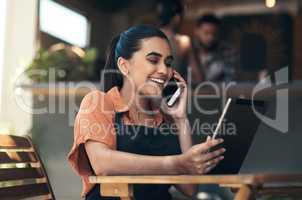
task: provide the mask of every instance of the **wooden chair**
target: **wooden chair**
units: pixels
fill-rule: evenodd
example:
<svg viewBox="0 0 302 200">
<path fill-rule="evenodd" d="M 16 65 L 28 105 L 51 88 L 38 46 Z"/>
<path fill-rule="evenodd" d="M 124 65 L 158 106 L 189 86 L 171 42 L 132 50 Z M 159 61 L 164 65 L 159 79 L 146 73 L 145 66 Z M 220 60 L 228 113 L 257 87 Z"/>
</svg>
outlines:
<svg viewBox="0 0 302 200">
<path fill-rule="evenodd" d="M 229 188 L 236 193 L 234 200 L 253 200 L 257 197 L 269 195 L 292 196 L 297 196 L 302 197 L 302 174 L 251 174 L 249 175 L 204 175 L 200 176 L 188 175 L 162 176 L 90 176 L 88 180 L 92 183 L 101 184 L 100 190 L 101 196 L 119 197 L 123 200 L 133 200 L 133 184 L 217 184 L 221 187 Z"/>
<path fill-rule="evenodd" d="M 31 139 L 28 137 L 24 137 L 9 135 L 0 135 L 0 199 L 3 200 L 30 199 L 30 200 L 37 199 L 50 200 L 55 200 L 53 192 L 42 162 L 32 143 Z"/>
</svg>

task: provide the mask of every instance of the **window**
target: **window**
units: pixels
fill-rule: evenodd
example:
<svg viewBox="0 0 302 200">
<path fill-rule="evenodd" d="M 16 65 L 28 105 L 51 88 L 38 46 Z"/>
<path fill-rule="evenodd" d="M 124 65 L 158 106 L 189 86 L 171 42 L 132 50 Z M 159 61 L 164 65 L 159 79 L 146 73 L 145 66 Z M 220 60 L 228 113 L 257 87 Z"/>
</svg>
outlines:
<svg viewBox="0 0 302 200">
<path fill-rule="evenodd" d="M 74 45 L 81 47 L 85 47 L 88 45 L 89 35 L 89 23 L 86 17 L 76 12 L 61 5 L 50 0 L 40 0 L 40 30 L 55 37 Z"/>
</svg>

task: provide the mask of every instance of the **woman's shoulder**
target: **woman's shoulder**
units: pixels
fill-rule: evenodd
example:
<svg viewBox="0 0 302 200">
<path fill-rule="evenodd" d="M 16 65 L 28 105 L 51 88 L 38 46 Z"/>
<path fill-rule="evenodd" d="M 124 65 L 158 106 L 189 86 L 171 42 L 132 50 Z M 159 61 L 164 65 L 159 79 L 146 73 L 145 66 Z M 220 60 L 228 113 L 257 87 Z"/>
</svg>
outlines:
<svg viewBox="0 0 302 200">
<path fill-rule="evenodd" d="M 80 107 L 79 112 L 82 113 L 96 112 L 106 114 L 106 113 L 111 115 L 114 110 L 113 104 L 107 94 L 108 93 L 103 92 L 99 90 L 94 90 L 87 93 L 83 98 Z"/>
<path fill-rule="evenodd" d="M 85 102 L 93 100 L 91 99 L 100 98 L 104 98 L 106 95 L 106 93 L 102 91 L 98 90 L 92 90 L 83 97 L 82 102 Z"/>
</svg>

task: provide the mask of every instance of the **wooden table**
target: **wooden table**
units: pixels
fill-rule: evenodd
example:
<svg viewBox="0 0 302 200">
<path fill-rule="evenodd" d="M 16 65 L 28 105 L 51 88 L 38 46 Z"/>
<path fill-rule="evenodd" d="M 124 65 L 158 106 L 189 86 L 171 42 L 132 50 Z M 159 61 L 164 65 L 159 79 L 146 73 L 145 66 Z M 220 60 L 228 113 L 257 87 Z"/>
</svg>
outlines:
<svg viewBox="0 0 302 200">
<path fill-rule="evenodd" d="M 101 184 L 100 191 L 102 196 L 120 197 L 123 200 L 133 200 L 133 184 L 217 184 L 222 187 L 230 188 L 236 191 L 235 200 L 250 200 L 262 195 L 298 195 L 302 196 L 302 174 L 248 174 L 246 175 L 204 175 L 200 176 L 190 175 L 161 176 L 155 175 L 157 176 L 90 176 L 88 180 L 92 183 Z"/>
</svg>

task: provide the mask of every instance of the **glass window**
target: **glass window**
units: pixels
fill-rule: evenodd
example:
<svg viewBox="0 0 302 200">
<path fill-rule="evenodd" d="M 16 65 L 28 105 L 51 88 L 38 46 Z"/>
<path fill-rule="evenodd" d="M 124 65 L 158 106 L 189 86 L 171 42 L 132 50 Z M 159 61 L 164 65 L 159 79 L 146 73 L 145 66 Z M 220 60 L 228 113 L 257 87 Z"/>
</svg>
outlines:
<svg viewBox="0 0 302 200">
<path fill-rule="evenodd" d="M 86 47 L 88 45 L 89 35 L 89 23 L 86 17 L 76 12 L 61 5 L 50 0 L 40 0 L 40 30 L 55 37 L 74 45 L 82 47 Z"/>
</svg>

